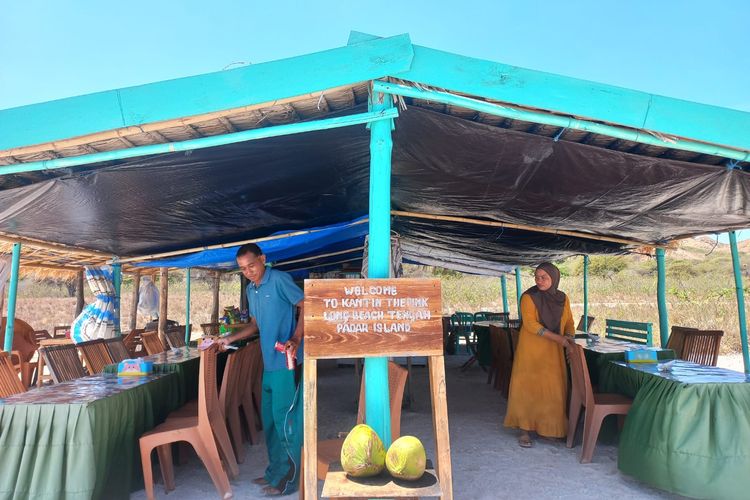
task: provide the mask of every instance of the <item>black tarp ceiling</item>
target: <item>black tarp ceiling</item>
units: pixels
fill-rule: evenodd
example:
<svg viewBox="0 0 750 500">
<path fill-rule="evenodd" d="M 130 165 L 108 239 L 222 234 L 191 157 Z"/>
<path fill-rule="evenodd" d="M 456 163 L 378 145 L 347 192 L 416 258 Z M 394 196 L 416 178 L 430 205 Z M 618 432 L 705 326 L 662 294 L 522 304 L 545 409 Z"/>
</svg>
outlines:
<svg viewBox="0 0 750 500">
<path fill-rule="evenodd" d="M 22 187 L 0 191 L 0 231 L 38 239 L 82 246 L 118 255 L 142 255 L 264 236 L 276 231 L 327 225 L 365 215 L 368 209 L 369 133 L 362 125 L 133 160 L 83 171 Z M 698 233 L 717 232 L 750 226 L 750 174 L 740 171 L 629 154 L 498 128 L 411 107 L 397 119 L 394 136 L 392 202 L 397 210 L 488 219 L 655 242 Z M 435 223 L 397 218 L 393 225 L 409 245 L 422 245 L 439 262 L 441 252 L 511 264 L 532 263 L 574 254 L 621 251 L 621 246 L 584 239 L 498 229 L 458 223 Z"/>
</svg>

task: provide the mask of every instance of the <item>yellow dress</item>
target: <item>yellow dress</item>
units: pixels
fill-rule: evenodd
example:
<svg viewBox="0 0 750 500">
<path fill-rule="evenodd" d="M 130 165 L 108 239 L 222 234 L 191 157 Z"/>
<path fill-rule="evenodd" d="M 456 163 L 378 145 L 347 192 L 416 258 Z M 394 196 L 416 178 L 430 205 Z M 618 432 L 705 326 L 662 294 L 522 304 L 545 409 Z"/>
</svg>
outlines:
<svg viewBox="0 0 750 500">
<path fill-rule="evenodd" d="M 503 426 L 537 432 L 541 436 L 561 438 L 566 436 L 567 430 L 566 404 L 567 400 L 567 370 L 563 348 L 558 344 L 537 335 L 541 325 L 536 307 L 531 297 L 524 293 L 521 299 L 522 326 L 513 363 L 507 410 Z M 569 300 L 566 296 L 561 321 L 562 329 L 565 334 L 572 335 L 575 331 Z"/>
</svg>

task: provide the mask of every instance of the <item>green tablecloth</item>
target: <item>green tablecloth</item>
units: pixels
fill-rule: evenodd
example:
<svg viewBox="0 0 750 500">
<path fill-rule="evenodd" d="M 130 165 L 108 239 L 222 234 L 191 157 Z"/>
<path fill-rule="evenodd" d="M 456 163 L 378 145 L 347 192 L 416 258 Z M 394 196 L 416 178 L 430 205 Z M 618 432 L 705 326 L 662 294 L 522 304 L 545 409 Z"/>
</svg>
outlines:
<svg viewBox="0 0 750 500">
<path fill-rule="evenodd" d="M 588 367 L 592 385 L 598 385 L 601 369 L 611 361 L 625 361 L 625 351 L 648 349 L 643 345 L 616 340 L 604 338 L 593 344 L 577 337 L 576 342 L 583 347 Z M 674 351 L 670 349 L 647 348 L 657 352 L 657 358 L 660 360 L 668 360 L 675 359 L 676 356 Z"/>
<path fill-rule="evenodd" d="M 492 357 L 489 328 L 491 324 L 505 329 L 506 325 L 502 322 L 494 322 L 485 321 L 481 322 L 474 322 L 473 329 L 477 339 L 476 354 L 477 363 L 481 366 L 490 366 L 492 362 Z"/>
<path fill-rule="evenodd" d="M 146 356 L 141 359 L 153 362 L 153 373 L 176 373 L 178 377 L 179 394 L 182 401 L 185 402 L 197 398 L 200 363 L 200 351 L 194 347 L 182 347 L 184 348 L 172 349 L 158 354 Z M 117 374 L 117 365 L 114 364 L 106 366 L 104 372 L 113 374 Z M 222 372 L 225 362 L 225 356 L 219 356 L 219 366 L 216 367 Z"/>
<path fill-rule="evenodd" d="M 164 420 L 169 412 L 179 407 L 182 402 L 178 388 L 179 380 L 176 374 L 157 374 L 146 377 L 117 377 L 109 374 L 87 377 L 31 391 L 0 400 L 0 498 L 71 499 L 128 499 L 131 491 L 142 487 L 138 437 Z"/>
<path fill-rule="evenodd" d="M 634 398 L 633 405 L 627 417 L 620 440 L 618 466 L 621 471 L 659 488 L 697 498 L 750 498 L 750 386 L 744 374 L 714 367 L 707 367 L 677 360 L 671 372 L 659 372 L 656 364 L 628 365 L 624 363 L 608 363 L 602 367 L 600 378 L 600 391 L 605 392 L 618 392 Z"/>
</svg>

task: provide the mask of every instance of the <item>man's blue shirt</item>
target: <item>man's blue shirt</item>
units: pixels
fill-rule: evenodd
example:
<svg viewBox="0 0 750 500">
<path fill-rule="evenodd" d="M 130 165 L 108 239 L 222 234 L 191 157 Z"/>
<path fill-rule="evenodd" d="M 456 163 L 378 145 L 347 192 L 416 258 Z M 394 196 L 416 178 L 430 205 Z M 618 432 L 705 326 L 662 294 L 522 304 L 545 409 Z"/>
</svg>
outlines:
<svg viewBox="0 0 750 500">
<path fill-rule="evenodd" d="M 250 282 L 246 288 L 250 315 L 254 317 L 260 332 L 260 341 L 265 371 L 287 370 L 285 354 L 275 350 L 275 342 L 285 343 L 292 337 L 296 324 L 296 305 L 303 300 L 304 295 L 302 290 L 296 285 L 290 275 L 284 272 L 267 267 L 259 285 Z M 297 363 L 302 363 L 303 347 L 301 343 L 297 352 Z"/>
</svg>

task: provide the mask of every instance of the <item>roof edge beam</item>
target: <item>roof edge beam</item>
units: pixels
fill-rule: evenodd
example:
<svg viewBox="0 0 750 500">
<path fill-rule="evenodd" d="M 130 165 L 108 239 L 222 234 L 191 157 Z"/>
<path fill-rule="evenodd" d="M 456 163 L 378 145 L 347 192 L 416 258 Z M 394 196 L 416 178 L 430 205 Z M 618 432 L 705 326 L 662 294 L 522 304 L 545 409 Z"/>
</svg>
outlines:
<svg viewBox="0 0 750 500">
<path fill-rule="evenodd" d="M 568 129 L 579 130 L 643 144 L 673 149 L 677 149 L 727 158 L 740 161 L 750 161 L 750 152 L 674 137 L 670 137 L 654 132 L 610 125 L 559 115 L 516 108 L 462 96 L 442 91 L 420 88 L 377 80 L 373 86 L 373 91 L 449 104 L 501 117 L 547 125 Z"/>
<path fill-rule="evenodd" d="M 35 171 L 50 170 L 97 163 L 152 155 L 207 148 L 248 141 L 314 131 L 324 130 L 368 123 L 380 120 L 397 118 L 398 114 L 397 108 L 386 109 L 386 110 L 362 113 L 307 122 L 301 122 L 247 130 L 230 134 L 205 137 L 178 142 L 163 143 L 78 156 L 52 159 L 0 167 L 0 175 L 14 174 Z"/>
</svg>

